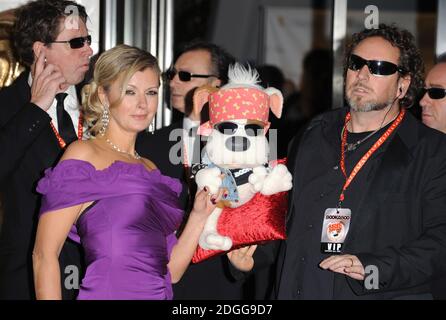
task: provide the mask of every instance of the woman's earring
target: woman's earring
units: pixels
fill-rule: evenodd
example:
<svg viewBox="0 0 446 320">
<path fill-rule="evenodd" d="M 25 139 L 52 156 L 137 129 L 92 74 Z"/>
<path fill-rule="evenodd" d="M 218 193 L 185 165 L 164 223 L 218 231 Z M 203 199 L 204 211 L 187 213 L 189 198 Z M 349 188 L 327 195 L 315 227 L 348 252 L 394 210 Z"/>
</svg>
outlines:
<svg viewBox="0 0 446 320">
<path fill-rule="evenodd" d="M 100 131 L 99 129 L 99 133 L 101 136 L 105 136 L 104 135 L 109 123 L 109 109 L 107 105 L 105 105 L 103 111 L 101 118 L 101 121 L 102 125 Z"/>
</svg>

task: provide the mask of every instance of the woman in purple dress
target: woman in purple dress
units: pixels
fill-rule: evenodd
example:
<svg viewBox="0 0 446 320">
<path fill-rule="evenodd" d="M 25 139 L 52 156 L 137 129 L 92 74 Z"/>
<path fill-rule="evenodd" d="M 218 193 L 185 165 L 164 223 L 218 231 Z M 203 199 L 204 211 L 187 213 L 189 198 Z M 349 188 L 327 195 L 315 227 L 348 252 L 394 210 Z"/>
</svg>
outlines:
<svg viewBox="0 0 446 320">
<path fill-rule="evenodd" d="M 160 72 L 155 58 L 149 53 L 134 47 L 120 45 L 103 53 L 96 64 L 93 82 L 84 89 L 83 115 L 89 127 L 91 139 L 70 144 L 56 168 L 47 169 L 36 190 L 43 195 L 41 210 L 33 256 L 36 295 L 38 299 L 61 299 L 61 287 L 58 256 L 67 236 L 83 245 L 87 267 L 86 273 L 80 285 L 78 299 L 172 299 L 171 283 L 179 280 L 190 262 L 197 245 L 198 238 L 208 216 L 221 196 L 221 191 L 214 195 L 208 193 L 206 188 L 197 193 L 194 206 L 187 224 L 180 238 L 176 239 L 175 232 L 182 219 L 183 211 L 179 208 L 178 199 L 181 187 L 179 181 L 162 175 L 149 160 L 140 157 L 135 150 L 135 141 L 137 133 L 147 128 L 157 110 Z"/>
</svg>

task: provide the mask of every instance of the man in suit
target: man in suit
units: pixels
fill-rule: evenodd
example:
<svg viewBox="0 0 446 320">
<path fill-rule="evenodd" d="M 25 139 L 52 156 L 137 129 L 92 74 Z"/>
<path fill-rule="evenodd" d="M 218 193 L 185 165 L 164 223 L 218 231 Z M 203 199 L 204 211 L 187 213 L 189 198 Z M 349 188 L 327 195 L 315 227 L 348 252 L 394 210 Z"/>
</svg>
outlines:
<svg viewBox="0 0 446 320">
<path fill-rule="evenodd" d="M 437 59 L 437 62 L 427 75 L 425 81 L 425 87 L 423 90 L 424 93 L 420 102 L 420 106 L 422 107 L 422 119 L 423 123 L 430 127 L 440 131 L 446 134 L 446 52 Z M 446 273 L 439 274 L 433 283 L 432 292 L 435 299 L 446 299 Z"/>
<path fill-rule="evenodd" d="M 144 132 L 138 136 L 136 147 L 140 155 L 151 159 L 164 174 L 180 179 L 183 183 L 182 201 L 186 212 L 193 199 L 193 181 L 190 182 L 188 169 L 192 163 L 200 163 L 200 136 L 196 136 L 196 130 L 201 122 L 205 121 L 198 112 L 192 112 L 192 95 L 196 88 L 205 85 L 213 87 L 219 87 L 227 83 L 228 66 L 234 63 L 235 59 L 223 49 L 214 44 L 203 42 L 194 42 L 187 45 L 180 53 L 176 59 L 173 66 L 165 75 L 169 82 L 171 106 L 185 116 L 170 125 L 152 133 Z M 243 284 L 237 281 L 231 276 L 228 259 L 225 255 L 190 266 L 179 283 L 174 286 L 174 299 L 239 299 L 243 297 Z M 201 113 L 205 116 L 206 110 Z"/>
<path fill-rule="evenodd" d="M 412 105 L 422 82 L 423 63 L 412 35 L 393 26 L 381 25 L 376 29 L 365 30 L 353 36 L 351 45 L 347 51 L 345 73 L 345 94 L 348 107 L 329 112 L 315 118 L 300 138 L 291 145 L 294 188 L 291 197 L 291 206 L 287 230 L 288 236 L 279 249 L 277 277 L 274 294 L 279 299 L 432 299 L 430 284 L 435 274 L 446 270 L 446 136 L 424 126 L 404 109 Z"/>
<path fill-rule="evenodd" d="M 429 72 L 426 77 L 425 82 L 424 94 L 420 102 L 423 111 L 422 114 L 422 119 L 423 123 L 430 127 L 440 131 L 446 134 L 446 53 L 442 54 L 435 65 Z"/>
<path fill-rule="evenodd" d="M 213 87 L 219 87 L 227 82 L 227 74 L 229 65 L 235 62 L 234 58 L 223 49 L 214 44 L 205 42 L 191 42 L 181 51 L 173 65 L 164 75 L 164 80 L 169 81 L 170 97 L 170 103 L 174 110 L 181 115 L 179 120 L 175 121 L 170 125 L 160 129 L 153 133 L 149 132 L 143 132 L 138 136 L 137 145 L 138 152 L 154 161 L 164 174 L 184 180 L 184 165 L 188 166 L 192 163 L 200 160 L 196 150 L 191 150 L 197 140 L 196 130 L 200 123 L 200 115 L 192 113 L 192 96 L 195 88 L 206 85 Z"/>
<path fill-rule="evenodd" d="M 4 151 L 0 158 L 0 184 L 2 197 L 1 201 L 4 208 L 4 219 L 0 237 L 0 299 L 34 299 L 32 260 L 32 254 L 40 204 L 40 198 L 35 190 L 37 181 L 42 177 L 45 169 L 54 165 L 61 156 L 66 145 L 75 140 L 82 138 L 83 127 L 75 85 L 82 81 L 87 70 L 92 51 L 90 47 L 91 40 L 86 27 L 87 15 L 84 7 L 71 1 L 39 0 L 27 3 L 18 10 L 16 23 L 13 32 L 14 46 L 21 63 L 27 67 L 29 71 L 24 72 L 8 87 L 0 90 L 0 148 Z M 80 250 L 73 242 L 66 242 L 60 255 L 63 298 L 69 299 L 74 297 L 80 262 Z"/>
<path fill-rule="evenodd" d="M 140 155 L 149 158 L 156 164 L 163 174 L 179 179 L 183 184 L 183 191 L 181 197 L 182 204 L 185 209 L 191 204 L 188 192 L 191 185 L 186 172 L 192 163 L 200 162 L 200 137 L 195 133 L 200 123 L 200 115 L 192 111 L 192 96 L 195 88 L 205 85 L 213 87 L 219 87 L 227 82 L 227 74 L 229 65 L 235 62 L 234 58 L 222 48 L 214 44 L 205 42 L 193 42 L 185 46 L 176 59 L 174 64 L 164 75 L 164 80 L 169 82 L 170 96 L 170 104 L 173 108 L 175 116 L 180 114 L 180 119 L 173 121 L 171 125 L 162 128 L 153 132 L 144 132 L 139 135 L 136 142 L 136 147 Z"/>
</svg>

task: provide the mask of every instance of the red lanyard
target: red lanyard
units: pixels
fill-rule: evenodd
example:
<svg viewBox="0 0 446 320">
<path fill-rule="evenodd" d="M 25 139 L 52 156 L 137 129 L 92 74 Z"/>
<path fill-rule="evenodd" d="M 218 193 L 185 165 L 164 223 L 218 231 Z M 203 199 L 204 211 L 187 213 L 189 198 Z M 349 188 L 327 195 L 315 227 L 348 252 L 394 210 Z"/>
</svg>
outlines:
<svg viewBox="0 0 446 320">
<path fill-rule="evenodd" d="M 348 178 L 347 179 L 347 175 L 345 165 L 345 147 L 347 143 L 347 123 L 350 121 L 351 117 L 350 111 L 345 118 L 344 129 L 341 144 L 341 156 L 340 165 L 342 172 L 345 176 L 346 180 L 341 192 L 339 199 L 339 203 L 338 207 L 340 207 L 345 198 L 344 193 L 358 173 L 373 154 L 376 150 L 380 148 L 402 121 L 404 117 L 406 110 L 403 108 L 396 119 L 392 124 L 375 143 L 358 162 L 353 169 Z"/>
<path fill-rule="evenodd" d="M 60 135 L 56 128 L 55 127 L 52 121 L 51 120 L 50 124 L 53 131 L 58 141 L 60 148 L 65 148 L 66 144 L 66 143 Z M 83 119 L 82 114 L 79 115 L 78 128 L 78 140 L 82 140 L 83 134 Z"/>
</svg>

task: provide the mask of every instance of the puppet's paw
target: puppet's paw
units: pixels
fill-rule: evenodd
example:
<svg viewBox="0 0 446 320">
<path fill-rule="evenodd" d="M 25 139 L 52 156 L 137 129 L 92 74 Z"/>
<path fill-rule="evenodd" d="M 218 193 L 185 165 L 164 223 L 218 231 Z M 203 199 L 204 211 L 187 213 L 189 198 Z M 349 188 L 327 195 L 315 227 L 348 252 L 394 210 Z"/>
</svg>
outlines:
<svg viewBox="0 0 446 320">
<path fill-rule="evenodd" d="M 229 237 L 223 236 L 215 232 L 204 232 L 200 237 L 199 241 L 199 245 L 204 249 L 211 250 L 221 250 L 225 251 L 229 250 L 232 246 L 232 241 Z"/>
<path fill-rule="evenodd" d="M 253 169 L 253 173 L 249 176 L 248 180 L 251 185 L 254 192 L 258 192 L 262 189 L 267 175 L 267 171 L 265 167 L 263 166 L 258 166 L 260 167 L 256 167 Z"/>
<path fill-rule="evenodd" d="M 204 189 L 202 188 L 207 187 L 209 188 L 209 192 L 213 194 L 217 194 L 220 187 L 222 183 L 221 174 L 221 172 L 219 168 L 213 167 L 215 168 L 208 168 L 198 171 L 195 177 L 195 180 L 199 189 Z"/>
<path fill-rule="evenodd" d="M 262 188 L 260 192 L 265 195 L 271 195 L 276 193 L 290 190 L 292 187 L 292 176 L 285 165 L 279 164 L 275 167 L 274 167 L 267 177 L 266 177 Z"/>
</svg>

